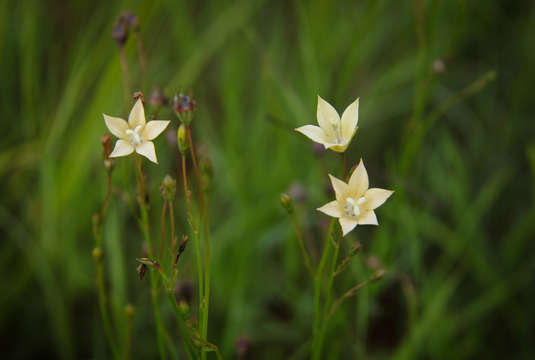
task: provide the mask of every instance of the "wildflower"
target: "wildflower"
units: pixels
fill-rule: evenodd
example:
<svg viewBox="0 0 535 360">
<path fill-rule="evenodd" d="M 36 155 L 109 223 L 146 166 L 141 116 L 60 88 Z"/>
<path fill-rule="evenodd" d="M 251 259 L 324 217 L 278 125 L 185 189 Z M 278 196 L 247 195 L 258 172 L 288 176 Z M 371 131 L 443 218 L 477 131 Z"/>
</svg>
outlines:
<svg viewBox="0 0 535 360">
<path fill-rule="evenodd" d="M 103 114 L 106 125 L 112 134 L 119 138 L 116 143 L 113 152 L 108 156 L 113 157 L 127 156 L 135 151 L 139 154 L 144 156 L 154 163 L 158 163 L 153 142 L 151 140 L 155 139 L 158 135 L 164 131 L 170 121 L 157 120 L 146 122 L 142 101 L 139 97 L 129 115 L 128 122 L 120 118 L 108 116 Z"/>
<path fill-rule="evenodd" d="M 185 94 L 181 93 L 176 95 L 175 96 L 173 100 L 173 107 L 174 111 L 178 114 L 190 112 L 194 110 L 196 106 L 196 102 L 189 96 Z"/>
<path fill-rule="evenodd" d="M 385 202 L 391 195 L 394 191 L 376 188 L 369 188 L 368 174 L 361 159 L 359 164 L 352 173 L 348 183 L 329 175 L 336 196 L 336 200 L 330 202 L 318 209 L 316 209 L 330 216 L 338 218 L 343 231 L 344 236 L 354 229 L 358 225 L 379 225 L 374 210 Z"/>
<path fill-rule="evenodd" d="M 322 144 L 326 149 L 330 149 L 336 152 L 345 152 L 352 138 L 357 131 L 358 115 L 359 99 L 357 98 L 353 103 L 348 106 L 342 115 L 341 119 L 336 110 L 327 102 L 318 95 L 317 118 L 319 126 L 311 125 L 307 125 L 294 129 L 300 132 L 315 142 Z"/>
</svg>

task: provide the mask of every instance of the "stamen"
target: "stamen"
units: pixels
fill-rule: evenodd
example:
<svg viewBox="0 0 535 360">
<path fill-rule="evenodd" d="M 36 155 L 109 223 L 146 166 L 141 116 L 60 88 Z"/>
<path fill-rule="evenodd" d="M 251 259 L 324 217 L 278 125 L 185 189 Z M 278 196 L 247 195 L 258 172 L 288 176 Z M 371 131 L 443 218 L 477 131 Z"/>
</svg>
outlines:
<svg viewBox="0 0 535 360">
<path fill-rule="evenodd" d="M 361 214 L 361 210 L 360 206 L 364 203 L 366 199 L 363 197 L 358 198 L 360 199 L 355 200 L 352 198 L 348 197 L 344 206 L 344 211 L 347 216 L 352 217 L 357 217 Z"/>
</svg>

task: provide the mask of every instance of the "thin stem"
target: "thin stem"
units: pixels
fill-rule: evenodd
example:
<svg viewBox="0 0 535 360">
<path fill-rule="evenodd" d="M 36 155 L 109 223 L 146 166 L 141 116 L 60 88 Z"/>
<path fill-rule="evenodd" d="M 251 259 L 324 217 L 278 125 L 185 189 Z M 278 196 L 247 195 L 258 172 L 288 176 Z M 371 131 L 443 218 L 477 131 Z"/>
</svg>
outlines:
<svg viewBox="0 0 535 360">
<path fill-rule="evenodd" d="M 162 208 L 161 219 L 161 241 L 160 252 L 159 257 L 160 261 L 163 261 L 163 253 L 165 245 L 165 221 L 168 204 L 167 200 L 165 198 L 164 201 Z"/>
<path fill-rule="evenodd" d="M 96 266 L 96 280 L 98 292 L 99 304 L 104 329 L 108 343 L 115 359 L 120 359 L 118 348 L 115 342 L 112 325 L 108 310 L 107 299 L 108 299 L 104 282 L 104 266 L 102 260 L 102 256 L 101 254 L 94 257 Z M 107 192 L 104 201 L 93 228 L 93 233 L 95 241 L 95 248 L 102 252 L 102 239 L 101 228 L 108 205 L 111 194 L 111 172 L 108 171 L 107 176 Z"/>
<path fill-rule="evenodd" d="M 358 284 L 344 293 L 341 297 L 336 300 L 331 307 L 327 320 L 330 319 L 336 310 L 342 303 L 343 301 L 349 297 L 353 296 L 362 288 L 367 285 L 371 282 L 375 280 L 376 278 L 377 277 L 373 276 L 368 279 Z"/>
<path fill-rule="evenodd" d="M 99 304 L 105 333 L 114 358 L 120 359 L 119 353 L 114 338 L 113 331 L 109 314 L 107 304 L 107 300 L 106 289 L 104 283 L 104 268 L 101 259 L 96 260 L 96 265 L 97 279 L 96 279 L 98 290 Z"/>
<path fill-rule="evenodd" d="M 203 210 L 203 193 L 201 183 L 201 177 L 197 161 L 195 149 L 194 144 L 191 133 L 191 129 L 190 125 L 186 125 L 186 131 L 188 139 L 190 151 L 194 168 L 195 176 L 196 176 L 199 194 L 199 206 L 201 210 L 202 213 Z"/>
<path fill-rule="evenodd" d="M 169 206 L 168 204 L 170 214 L 169 215 L 170 219 L 171 231 L 171 253 L 174 258 L 175 255 L 176 240 L 175 235 L 175 224 L 174 207 L 174 203 L 173 201 L 169 201 Z"/>
<path fill-rule="evenodd" d="M 210 271 L 211 267 L 210 252 L 210 207 L 209 200 L 207 197 L 205 200 L 205 209 L 204 228 L 205 250 L 205 288 L 204 292 L 205 300 L 203 312 L 204 312 L 201 330 L 201 338 L 205 340 L 207 339 L 208 323 L 209 314 L 210 298 Z M 204 351 L 200 354 L 202 359 L 206 358 L 206 354 Z"/>
<path fill-rule="evenodd" d="M 333 256 L 331 264 L 331 269 L 327 287 L 327 292 L 325 304 L 324 309 L 324 313 L 317 344 L 316 343 L 314 358 L 319 360 L 321 357 L 321 353 L 328 322 L 329 318 L 328 315 L 328 311 L 331 305 L 332 288 L 336 272 L 338 256 L 341 245 L 342 234 L 340 234 L 335 247 Z"/>
<path fill-rule="evenodd" d="M 100 215 L 100 219 L 103 220 L 106 214 L 109 203 L 109 200 L 111 196 L 111 171 L 107 171 L 107 190 L 106 194 L 101 210 Z"/>
<path fill-rule="evenodd" d="M 321 298 L 322 280 L 323 270 L 326 264 L 327 259 L 330 252 L 330 248 L 329 243 L 331 242 L 330 238 L 331 238 L 335 223 L 334 217 L 331 221 L 325 241 L 324 243 L 323 252 L 320 262 L 317 269 L 314 284 L 314 313 L 313 336 L 313 349 L 319 335 L 320 327 L 320 318 Z"/>
<path fill-rule="evenodd" d="M 149 257 L 152 257 L 152 244 L 150 236 L 146 198 L 145 179 L 140 162 L 136 153 L 134 155 L 134 160 L 138 175 L 138 186 L 139 194 L 138 201 L 141 213 L 140 226 L 144 235 L 145 243 Z M 166 359 L 165 348 L 165 329 L 162 322 L 159 309 L 157 288 L 158 284 L 158 278 L 154 276 L 151 271 L 150 279 L 151 285 L 151 294 L 153 309 L 157 332 L 157 340 L 161 360 Z"/>
<path fill-rule="evenodd" d="M 132 330 L 132 317 L 128 315 L 127 324 L 127 333 L 125 347 L 124 360 L 129 360 L 131 357 L 131 350 Z"/>
<path fill-rule="evenodd" d="M 295 213 L 296 212 L 291 212 L 290 214 L 292 221 L 293 226 L 297 236 L 299 244 L 305 264 L 310 274 L 313 279 L 315 278 L 315 274 L 311 264 L 309 256 L 304 244 L 302 233 L 299 227 Z"/>
<path fill-rule="evenodd" d="M 204 298 L 203 297 L 203 267 L 201 259 L 201 252 L 200 243 L 199 232 L 195 224 L 192 212 L 191 199 L 191 192 L 188 187 L 187 175 L 186 160 L 185 154 L 182 154 L 182 167 L 184 190 L 186 198 L 187 210 L 188 215 L 188 219 L 194 234 L 194 239 L 196 252 L 196 256 L 198 277 L 199 299 L 199 310 L 201 317 L 202 322 L 203 308 L 202 303 Z"/>
</svg>

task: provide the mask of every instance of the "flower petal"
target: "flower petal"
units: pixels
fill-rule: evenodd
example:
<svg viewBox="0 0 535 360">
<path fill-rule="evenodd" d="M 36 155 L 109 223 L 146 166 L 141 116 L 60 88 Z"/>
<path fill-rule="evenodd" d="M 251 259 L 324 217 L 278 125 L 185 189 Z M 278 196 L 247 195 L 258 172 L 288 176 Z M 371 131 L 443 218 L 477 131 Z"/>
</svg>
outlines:
<svg viewBox="0 0 535 360">
<path fill-rule="evenodd" d="M 339 201 L 345 200 L 344 198 L 348 192 L 349 188 L 347 184 L 341 180 L 329 174 L 329 177 L 336 196 L 336 199 Z"/>
<path fill-rule="evenodd" d="M 110 157 L 118 157 L 125 156 L 129 155 L 134 152 L 134 148 L 129 142 L 122 140 L 118 140 L 116 143 L 114 148 L 112 152 L 109 156 Z"/>
<path fill-rule="evenodd" d="M 171 121 L 161 120 L 148 121 L 143 131 L 143 138 L 146 140 L 152 140 L 162 133 L 166 128 L 170 122 Z"/>
<path fill-rule="evenodd" d="M 347 218 L 348 217 L 342 217 L 338 219 L 343 232 L 343 236 L 347 235 L 350 232 L 356 227 L 358 223 L 355 220 Z"/>
<path fill-rule="evenodd" d="M 345 139 L 349 141 L 353 136 L 357 129 L 358 117 L 359 101 L 358 97 L 354 102 L 347 107 L 342 116 L 341 121 L 342 131 L 342 135 Z"/>
<path fill-rule="evenodd" d="M 323 145 L 328 149 L 336 152 L 341 153 L 345 152 L 349 144 L 350 143 L 346 143 L 344 144 L 325 144 Z"/>
<path fill-rule="evenodd" d="M 125 136 L 125 131 L 129 128 L 127 122 L 121 118 L 113 117 L 103 114 L 104 119 L 106 125 L 110 131 L 113 135 L 119 138 L 124 138 Z"/>
<path fill-rule="evenodd" d="M 350 191 L 353 197 L 357 198 L 364 195 L 369 186 L 369 181 L 367 172 L 363 163 L 362 158 L 359 164 L 352 174 L 350 178 L 348 183 L 349 185 Z"/>
<path fill-rule="evenodd" d="M 318 211 L 323 212 L 323 213 L 332 217 L 336 217 L 338 218 L 342 216 L 338 202 L 339 201 L 334 200 L 317 209 Z"/>
<path fill-rule="evenodd" d="M 317 116 L 317 121 L 320 126 L 324 131 L 328 138 L 336 138 L 335 129 L 333 128 L 333 124 L 340 124 L 340 119 L 339 115 L 332 105 L 323 99 L 318 95 Z"/>
<path fill-rule="evenodd" d="M 382 205 L 393 193 L 393 191 L 377 188 L 372 188 L 367 190 L 364 196 L 366 199 L 365 207 L 371 210 L 375 209 Z"/>
<path fill-rule="evenodd" d="M 375 212 L 372 210 L 368 210 L 370 211 L 365 212 L 360 216 L 358 217 L 357 221 L 359 225 L 378 225 L 378 221 Z"/>
<path fill-rule="evenodd" d="M 314 142 L 322 144 L 327 148 L 327 143 L 325 139 L 325 134 L 322 128 L 312 125 L 307 125 L 294 129 L 297 131 L 303 134 L 309 138 Z"/>
<path fill-rule="evenodd" d="M 157 164 L 158 162 L 156 156 L 155 150 L 154 143 L 150 141 L 147 141 L 136 147 L 136 149 L 135 149 L 137 153 L 144 156 L 151 161 Z"/>
<path fill-rule="evenodd" d="M 143 104 L 140 97 L 138 99 L 134 105 L 129 115 L 128 122 L 129 123 L 131 128 L 134 129 L 135 127 L 140 125 L 143 126 L 145 125 L 145 114 Z"/>
</svg>

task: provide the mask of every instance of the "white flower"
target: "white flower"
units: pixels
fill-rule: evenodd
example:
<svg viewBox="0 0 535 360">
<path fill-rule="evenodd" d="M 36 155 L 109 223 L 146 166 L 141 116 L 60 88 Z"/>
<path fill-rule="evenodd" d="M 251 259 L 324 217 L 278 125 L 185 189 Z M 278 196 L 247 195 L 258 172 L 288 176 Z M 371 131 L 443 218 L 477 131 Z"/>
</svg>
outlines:
<svg viewBox="0 0 535 360">
<path fill-rule="evenodd" d="M 318 210 L 332 217 L 339 218 L 339 222 L 342 228 L 344 236 L 355 228 L 357 224 L 362 225 L 379 225 L 374 210 L 385 202 L 391 195 L 394 191 L 376 188 L 369 189 L 369 181 L 367 172 L 361 159 L 359 164 L 352 174 L 348 183 L 329 175 L 337 199 L 317 209 Z"/>
<path fill-rule="evenodd" d="M 335 109 L 327 102 L 318 95 L 317 115 L 317 119 L 319 126 L 311 125 L 307 125 L 294 129 L 300 132 L 315 142 L 322 144 L 326 149 L 330 149 L 337 152 L 345 152 L 350 142 L 357 130 L 359 101 L 358 98 L 346 108 L 341 118 Z"/>
<path fill-rule="evenodd" d="M 113 152 L 108 156 L 113 157 L 119 157 L 129 155 L 135 151 L 139 154 L 144 156 L 154 163 L 158 163 L 155 151 L 154 143 L 151 141 L 164 131 L 171 121 L 158 120 L 150 121 L 146 123 L 143 105 L 141 99 L 138 99 L 134 105 L 129 115 L 128 122 L 120 118 L 110 116 L 103 114 L 106 125 L 112 134 L 120 139 L 116 142 Z"/>
</svg>

